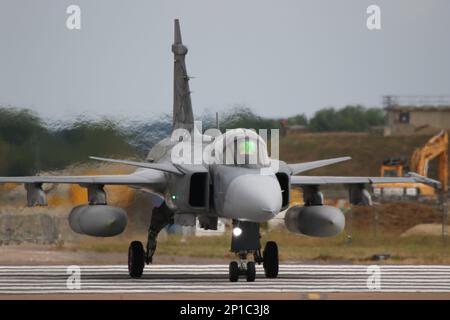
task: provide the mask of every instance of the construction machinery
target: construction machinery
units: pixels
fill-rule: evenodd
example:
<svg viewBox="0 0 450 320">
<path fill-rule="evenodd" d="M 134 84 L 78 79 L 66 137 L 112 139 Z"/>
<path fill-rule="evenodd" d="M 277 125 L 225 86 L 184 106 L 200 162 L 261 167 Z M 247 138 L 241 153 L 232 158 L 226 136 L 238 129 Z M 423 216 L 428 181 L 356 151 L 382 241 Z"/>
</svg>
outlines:
<svg viewBox="0 0 450 320">
<path fill-rule="evenodd" d="M 428 176 L 429 162 L 436 159 L 438 167 L 438 179 L 442 186 L 442 191 L 448 192 L 448 132 L 443 130 L 431 138 L 421 147 L 415 150 L 409 162 L 405 159 L 393 158 L 386 159 L 381 166 L 381 176 L 388 177 L 399 177 L 407 175 L 409 171 L 422 176 Z M 406 183 L 379 183 L 373 185 L 373 189 L 374 197 L 379 200 L 404 199 L 437 200 L 439 195 L 434 187 L 425 184 L 419 183 L 404 182 Z"/>
</svg>

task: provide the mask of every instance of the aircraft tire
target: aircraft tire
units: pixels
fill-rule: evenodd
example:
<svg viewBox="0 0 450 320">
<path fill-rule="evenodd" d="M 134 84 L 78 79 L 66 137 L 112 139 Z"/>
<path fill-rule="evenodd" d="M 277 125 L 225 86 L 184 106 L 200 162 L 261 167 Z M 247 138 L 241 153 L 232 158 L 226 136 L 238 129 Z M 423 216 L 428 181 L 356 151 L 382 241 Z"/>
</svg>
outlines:
<svg viewBox="0 0 450 320">
<path fill-rule="evenodd" d="M 133 278 L 139 278 L 142 276 L 144 267 L 145 265 L 145 252 L 142 243 L 139 241 L 132 241 L 129 247 L 128 256 L 128 267 L 129 275 Z"/>
<path fill-rule="evenodd" d="M 274 278 L 278 277 L 279 267 L 278 246 L 277 246 L 276 242 L 272 241 L 268 241 L 265 246 L 263 253 L 263 265 L 265 273 L 266 278 Z"/>
<path fill-rule="evenodd" d="M 256 262 L 250 261 L 248 262 L 247 263 L 246 278 L 247 282 L 254 282 L 256 277 L 256 272 L 255 263 Z"/>
<path fill-rule="evenodd" d="M 231 261 L 229 265 L 229 278 L 230 282 L 237 282 L 239 277 L 239 267 L 237 262 L 235 261 Z"/>
</svg>

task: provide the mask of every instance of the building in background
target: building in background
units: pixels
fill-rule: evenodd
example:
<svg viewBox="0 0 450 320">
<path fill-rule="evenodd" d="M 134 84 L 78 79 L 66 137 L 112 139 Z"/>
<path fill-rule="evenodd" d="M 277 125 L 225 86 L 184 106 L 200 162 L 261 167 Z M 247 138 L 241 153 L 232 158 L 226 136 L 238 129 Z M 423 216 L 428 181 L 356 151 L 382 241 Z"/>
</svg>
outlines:
<svg viewBox="0 0 450 320">
<path fill-rule="evenodd" d="M 384 135 L 401 135 L 424 134 L 433 134 L 442 129 L 450 130 L 450 96 L 383 96 L 383 102 L 386 112 L 386 125 L 384 129 Z"/>
</svg>

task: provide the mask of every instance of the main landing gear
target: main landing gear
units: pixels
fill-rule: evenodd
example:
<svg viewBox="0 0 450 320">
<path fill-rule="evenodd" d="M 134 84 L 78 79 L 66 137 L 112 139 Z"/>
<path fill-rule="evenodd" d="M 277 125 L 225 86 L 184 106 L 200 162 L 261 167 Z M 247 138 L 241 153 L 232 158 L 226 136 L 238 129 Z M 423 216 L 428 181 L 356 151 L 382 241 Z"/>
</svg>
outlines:
<svg viewBox="0 0 450 320">
<path fill-rule="evenodd" d="M 278 245 L 273 241 L 268 241 L 265 246 L 265 248 L 263 252 L 263 265 L 265 273 L 266 278 L 275 278 L 278 276 L 279 268 Z"/>
<path fill-rule="evenodd" d="M 129 247 L 128 256 L 128 267 L 129 275 L 133 278 L 139 278 L 142 276 L 144 267 L 145 265 L 145 252 L 142 243 L 139 241 L 132 241 Z"/>
<path fill-rule="evenodd" d="M 262 256 L 260 249 L 254 250 L 246 250 L 237 253 L 239 257 L 239 262 L 233 261 L 229 264 L 229 280 L 232 282 L 236 282 L 239 280 L 239 276 L 244 276 L 249 283 L 255 281 L 256 275 L 256 270 L 255 263 L 259 264 L 263 263 L 263 266 L 266 278 L 277 278 L 279 269 L 278 250 L 277 243 L 270 241 L 266 243 Z M 129 275 L 133 278 L 140 278 L 142 275 L 146 260 L 146 254 L 143 245 L 140 241 L 132 241 L 129 247 L 128 256 L 128 267 Z M 254 258 L 255 261 L 247 261 L 247 255 L 253 252 Z"/>
<path fill-rule="evenodd" d="M 128 254 L 128 267 L 129 275 L 133 278 L 140 278 L 143 273 L 144 265 L 152 262 L 152 258 L 156 250 L 157 241 L 156 240 L 159 233 L 164 227 L 170 223 L 173 223 L 173 214 L 164 202 L 160 207 L 155 207 L 152 211 L 152 215 L 150 225 L 148 232 L 147 249 L 145 252 L 143 244 L 139 241 L 134 241 L 130 243 Z"/>
<path fill-rule="evenodd" d="M 264 270 L 266 278 L 276 278 L 278 275 L 279 267 L 278 248 L 276 243 L 272 241 L 267 242 L 262 254 L 260 248 L 261 248 L 260 243 L 259 224 L 250 222 L 234 221 L 232 227 L 242 229 L 238 236 L 233 233 L 231 245 L 231 251 L 236 253 L 239 258 L 239 262 L 235 261 L 230 262 L 229 267 L 229 280 L 232 282 L 236 282 L 239 280 L 239 276 L 245 276 L 247 281 L 251 282 L 255 281 L 256 273 L 255 263 L 259 264 L 263 263 Z M 253 252 L 254 257 L 254 261 L 247 261 L 247 256 Z"/>
<path fill-rule="evenodd" d="M 235 220 L 232 227 L 240 229 L 239 232 L 233 232 L 231 244 L 231 250 L 239 257 L 239 261 L 232 261 L 229 265 L 229 280 L 232 282 L 237 282 L 240 276 L 244 276 L 249 283 L 255 281 L 256 275 L 256 264 L 263 264 L 264 272 L 266 278 L 275 278 L 278 276 L 279 268 L 278 248 L 276 243 L 268 240 L 261 254 L 260 234 L 259 229 L 260 227 L 258 223 L 239 221 Z M 156 249 L 156 239 L 159 232 L 162 228 L 173 221 L 173 214 L 164 204 L 159 207 L 153 209 L 151 221 L 148 233 L 147 250 L 145 250 L 143 244 L 139 241 L 134 241 L 130 243 L 128 254 L 128 267 L 129 275 L 133 278 L 139 278 L 142 276 L 145 264 L 151 263 L 153 255 Z M 255 261 L 247 261 L 247 256 L 252 253 Z"/>
</svg>

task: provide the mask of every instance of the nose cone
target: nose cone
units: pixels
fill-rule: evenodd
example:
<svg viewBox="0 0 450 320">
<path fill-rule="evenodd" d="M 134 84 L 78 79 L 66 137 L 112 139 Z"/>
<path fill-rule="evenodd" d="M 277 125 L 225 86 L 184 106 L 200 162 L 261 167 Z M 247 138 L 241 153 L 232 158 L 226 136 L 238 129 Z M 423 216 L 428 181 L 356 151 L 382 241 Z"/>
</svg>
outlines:
<svg viewBox="0 0 450 320">
<path fill-rule="evenodd" d="M 254 175 L 244 175 L 236 177 L 230 184 L 225 194 L 224 215 L 228 217 L 245 221 L 261 222 L 269 220 L 279 213 L 282 203 L 281 189 L 278 181 L 275 176 L 252 174 Z"/>
</svg>

